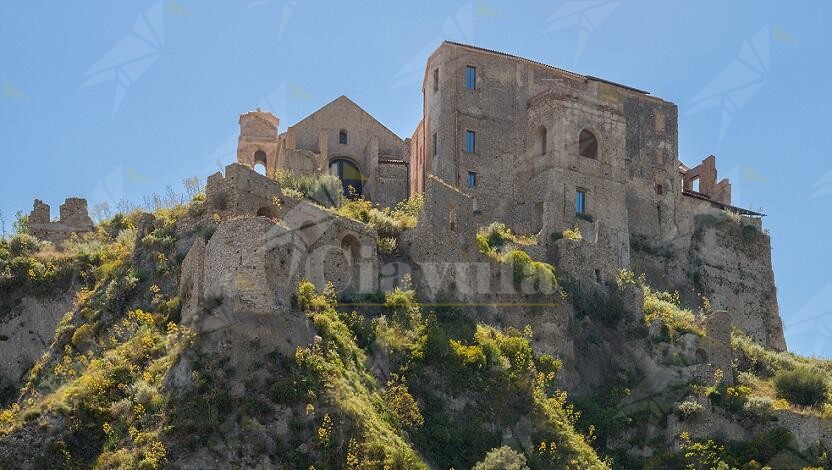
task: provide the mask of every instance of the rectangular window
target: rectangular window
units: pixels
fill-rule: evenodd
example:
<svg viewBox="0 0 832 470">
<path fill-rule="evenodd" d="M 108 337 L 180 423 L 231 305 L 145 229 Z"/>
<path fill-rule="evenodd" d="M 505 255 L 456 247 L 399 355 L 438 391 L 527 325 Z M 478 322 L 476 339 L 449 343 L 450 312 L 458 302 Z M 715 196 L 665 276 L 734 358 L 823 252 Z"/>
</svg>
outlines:
<svg viewBox="0 0 832 470">
<path fill-rule="evenodd" d="M 477 176 L 476 172 L 469 171 L 467 175 L 467 187 L 470 188 L 474 188 L 477 184 Z"/>
<path fill-rule="evenodd" d="M 467 66 L 466 69 L 465 80 L 465 84 L 466 88 L 472 90 L 476 89 L 476 77 L 477 79 L 476 67 L 472 66 Z"/>
<path fill-rule="evenodd" d="M 433 72 L 433 90 L 434 92 L 438 91 L 439 87 L 439 70 L 437 67 Z"/>
<path fill-rule="evenodd" d="M 466 151 L 469 153 L 475 153 L 476 149 L 476 132 L 471 130 L 466 130 Z"/>
<path fill-rule="evenodd" d="M 438 150 L 438 145 L 437 134 L 433 132 L 432 139 L 432 155 L 436 157 Z"/>
<path fill-rule="evenodd" d="M 576 191 L 575 206 L 577 214 L 586 214 L 586 192 L 580 189 Z"/>
</svg>

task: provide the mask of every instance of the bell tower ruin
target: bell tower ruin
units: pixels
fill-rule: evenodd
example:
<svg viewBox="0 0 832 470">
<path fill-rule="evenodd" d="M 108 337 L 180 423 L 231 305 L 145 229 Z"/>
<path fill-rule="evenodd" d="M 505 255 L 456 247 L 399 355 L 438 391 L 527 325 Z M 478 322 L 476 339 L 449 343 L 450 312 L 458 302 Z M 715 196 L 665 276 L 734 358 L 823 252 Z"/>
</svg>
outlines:
<svg viewBox="0 0 832 470">
<path fill-rule="evenodd" d="M 278 167 L 278 132 L 279 118 L 267 111 L 261 111 L 258 107 L 255 111 L 241 114 L 239 119 L 240 129 L 237 151 L 237 163 L 256 169 L 261 164 L 266 175 L 273 174 Z"/>
</svg>

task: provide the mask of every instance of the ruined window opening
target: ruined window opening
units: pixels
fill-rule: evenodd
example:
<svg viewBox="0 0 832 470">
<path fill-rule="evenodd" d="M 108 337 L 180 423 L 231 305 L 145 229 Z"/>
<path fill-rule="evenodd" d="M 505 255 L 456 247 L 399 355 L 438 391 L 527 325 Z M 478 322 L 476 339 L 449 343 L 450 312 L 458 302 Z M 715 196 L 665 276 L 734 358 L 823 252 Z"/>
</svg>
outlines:
<svg viewBox="0 0 832 470">
<path fill-rule="evenodd" d="M 438 149 L 438 144 L 437 133 L 434 132 L 432 136 L 432 155 L 436 157 Z"/>
<path fill-rule="evenodd" d="M 540 156 L 547 154 L 547 130 L 545 126 L 540 126 L 538 129 L 538 146 Z"/>
<path fill-rule="evenodd" d="M 456 231 L 457 220 L 456 207 L 452 205 L 449 205 L 449 227 L 451 231 Z"/>
<path fill-rule="evenodd" d="M 266 168 L 265 164 L 260 162 L 256 162 L 253 167 L 254 171 L 261 175 L 266 175 Z"/>
<path fill-rule="evenodd" d="M 583 157 L 595 159 L 598 157 L 598 143 L 597 139 L 593 133 L 585 129 L 580 132 L 579 141 L 579 155 Z"/>
<path fill-rule="evenodd" d="M 601 283 L 602 281 L 602 279 L 600 269 L 595 269 L 594 271 L 596 282 Z"/>
<path fill-rule="evenodd" d="M 348 144 L 348 135 L 346 130 L 342 129 L 339 132 L 339 144 L 345 145 Z"/>
<path fill-rule="evenodd" d="M 472 130 L 466 130 L 466 152 L 471 153 L 475 153 L 476 149 L 476 132 Z"/>
<path fill-rule="evenodd" d="M 663 193 L 663 185 L 661 184 L 657 184 L 656 187 L 656 191 L 657 195 L 662 195 Z"/>
<path fill-rule="evenodd" d="M 468 171 L 467 178 L 467 187 L 470 188 L 474 188 L 477 184 L 477 173 L 472 171 Z"/>
<path fill-rule="evenodd" d="M 254 154 L 254 163 L 261 163 L 265 166 L 267 162 L 267 156 L 265 152 L 261 150 L 257 150 Z"/>
<path fill-rule="evenodd" d="M 576 192 L 575 204 L 576 214 L 586 214 L 586 191 L 582 189 L 578 189 Z"/>
<path fill-rule="evenodd" d="M 433 72 L 433 90 L 434 92 L 438 91 L 439 87 L 439 70 L 437 67 Z"/>
<path fill-rule="evenodd" d="M 700 192 L 700 179 L 701 178 L 697 177 L 691 180 L 691 190 L 695 192 Z"/>
<path fill-rule="evenodd" d="M 476 67 L 468 65 L 470 66 L 466 66 L 465 84 L 466 88 L 472 90 L 476 89 L 476 84 L 477 72 Z"/>
<path fill-rule="evenodd" d="M 337 176 L 342 181 L 343 193 L 347 198 L 358 198 L 362 196 L 363 192 L 363 184 L 366 179 L 357 166 L 351 161 L 344 159 L 335 159 L 330 162 L 330 173 Z"/>
</svg>

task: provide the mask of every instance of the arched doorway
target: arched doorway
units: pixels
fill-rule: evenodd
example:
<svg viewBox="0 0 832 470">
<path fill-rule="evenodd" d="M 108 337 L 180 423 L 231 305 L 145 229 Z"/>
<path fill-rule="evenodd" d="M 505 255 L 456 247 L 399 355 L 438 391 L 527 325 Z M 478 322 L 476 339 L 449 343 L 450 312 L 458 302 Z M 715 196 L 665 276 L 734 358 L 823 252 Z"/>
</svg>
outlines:
<svg viewBox="0 0 832 470">
<path fill-rule="evenodd" d="M 345 197 L 361 197 L 363 194 L 363 186 L 366 179 L 359 169 L 356 164 L 349 160 L 341 158 L 337 158 L 330 161 L 330 173 L 337 176 L 341 181 Z"/>
</svg>

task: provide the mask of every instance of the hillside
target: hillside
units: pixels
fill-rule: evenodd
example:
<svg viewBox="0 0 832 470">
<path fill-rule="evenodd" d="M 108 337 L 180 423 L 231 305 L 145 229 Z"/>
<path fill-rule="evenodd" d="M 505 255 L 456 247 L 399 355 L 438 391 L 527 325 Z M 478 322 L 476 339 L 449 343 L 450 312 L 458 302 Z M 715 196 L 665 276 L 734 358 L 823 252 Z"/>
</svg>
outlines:
<svg viewBox="0 0 832 470">
<path fill-rule="evenodd" d="M 497 220 L 467 240 L 468 252 L 492 277 L 518 289 L 453 299 L 433 290 L 424 264 L 405 275 L 392 276 L 384 270 L 432 253 L 417 242 L 433 235 L 432 245 L 453 243 L 433 229 L 419 197 L 382 211 L 365 201 L 322 198 L 337 181 L 282 175 L 268 211 L 250 210 L 232 189 L 197 194 L 192 201 L 155 211 L 118 214 L 57 246 L 22 232 L 0 242 L 0 347 L 4 360 L 0 425 L 0 468 L 532 468 L 830 468 L 832 406 L 828 391 L 831 362 L 770 350 L 726 321 L 726 316 L 697 291 L 667 292 L 650 285 L 647 277 L 627 270 L 595 269 L 593 259 L 604 256 L 579 226 L 547 237 L 513 233 Z M 361 243 L 362 250 L 336 242 L 353 265 L 372 265 L 377 287 L 370 293 L 345 290 L 341 262 L 301 260 L 324 268 L 322 279 L 310 279 L 289 269 L 293 246 L 274 242 L 286 233 L 310 246 L 346 230 Z M 700 223 L 735 236 L 735 243 L 756 243 L 742 218 L 727 214 Z M 309 241 L 305 219 L 326 217 L 315 240 Z M 366 239 L 372 243 L 372 255 L 361 254 Z"/>
</svg>

